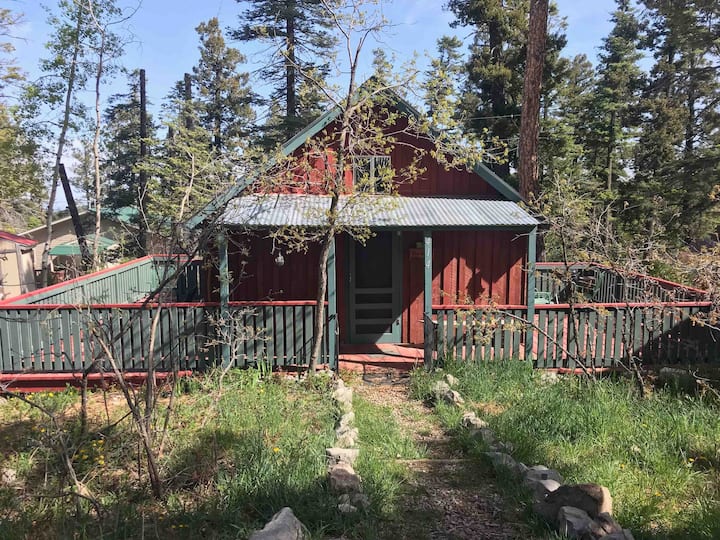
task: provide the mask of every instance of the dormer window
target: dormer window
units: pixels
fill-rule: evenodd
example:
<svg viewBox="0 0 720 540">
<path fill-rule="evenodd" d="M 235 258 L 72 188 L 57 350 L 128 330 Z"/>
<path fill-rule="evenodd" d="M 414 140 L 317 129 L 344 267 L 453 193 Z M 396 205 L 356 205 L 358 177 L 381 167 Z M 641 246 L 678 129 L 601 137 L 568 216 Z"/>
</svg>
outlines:
<svg viewBox="0 0 720 540">
<path fill-rule="evenodd" d="M 390 192 L 392 181 L 392 174 L 390 157 L 385 155 L 379 156 L 355 156 L 353 159 L 353 179 L 355 188 L 359 191 L 374 193 L 386 193 Z"/>
</svg>

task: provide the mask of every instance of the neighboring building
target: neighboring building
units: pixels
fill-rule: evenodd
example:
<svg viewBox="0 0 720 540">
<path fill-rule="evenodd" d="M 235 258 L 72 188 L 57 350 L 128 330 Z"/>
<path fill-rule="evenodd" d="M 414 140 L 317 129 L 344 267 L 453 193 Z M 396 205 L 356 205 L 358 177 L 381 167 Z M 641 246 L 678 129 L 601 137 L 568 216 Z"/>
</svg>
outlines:
<svg viewBox="0 0 720 540">
<path fill-rule="evenodd" d="M 35 241 L 4 231 L 0 231 L 0 300 L 19 295 L 35 290 L 34 266 L 33 261 Z"/>
<path fill-rule="evenodd" d="M 346 234 L 337 235 L 333 243 L 334 255 L 329 264 L 329 324 L 338 323 L 339 344 L 423 343 L 432 310 L 457 305 L 524 305 L 527 301 L 528 278 L 526 269 L 534 253 L 535 234 L 539 221 L 518 204 L 523 200 L 515 190 L 481 163 L 472 170 L 446 169 L 432 155 L 433 143 L 402 132 L 390 156 L 363 156 L 346 175 L 346 194 L 338 204 L 351 207 L 358 170 L 365 177 L 379 166 L 399 170 L 410 165 L 415 157 L 412 148 L 420 144 L 427 147 L 419 167 L 423 171 L 414 182 L 398 186 L 399 196 L 384 195 L 373 189 L 373 195 L 363 195 L 365 201 L 344 214 L 349 224 L 368 226 L 375 234 L 362 245 Z M 269 234 L 282 227 L 314 227 L 329 207 L 330 199 L 313 179 L 325 162 L 307 142 L 331 132 L 337 125 L 338 108 L 324 115 L 283 146 L 283 153 L 305 158 L 309 164 L 304 192 L 293 189 L 276 194 L 254 195 L 255 181 L 263 172 L 242 180 L 207 208 L 205 215 L 220 212 L 219 224 L 226 230 L 227 252 L 220 248 L 220 274 L 227 256 L 229 286 L 227 296 L 219 301 L 311 301 L 316 299 L 319 245 L 310 245 L 306 253 L 281 253 Z M 395 106 L 401 115 L 417 115 L 411 106 L 395 95 Z M 207 296 L 218 300 L 219 282 L 209 283 Z M 188 224 L 202 226 L 202 212 Z"/>
<path fill-rule="evenodd" d="M 53 222 L 53 228 L 50 255 L 51 271 L 57 274 L 59 280 L 75 277 L 76 270 L 80 268 L 81 254 L 74 227 L 71 217 L 67 216 Z M 131 208 L 122 208 L 116 211 L 112 210 L 102 211 L 100 249 L 101 253 L 111 253 L 113 259 L 122 255 L 125 247 L 131 245 L 134 240 L 136 228 L 133 222 L 137 212 Z M 42 262 L 42 256 L 47 235 L 47 226 L 41 226 L 20 234 L 37 242 L 34 248 L 34 262 L 36 270 L 40 270 Z M 93 210 L 80 211 L 80 218 L 83 225 L 89 247 L 92 249 L 95 227 L 95 215 Z"/>
</svg>

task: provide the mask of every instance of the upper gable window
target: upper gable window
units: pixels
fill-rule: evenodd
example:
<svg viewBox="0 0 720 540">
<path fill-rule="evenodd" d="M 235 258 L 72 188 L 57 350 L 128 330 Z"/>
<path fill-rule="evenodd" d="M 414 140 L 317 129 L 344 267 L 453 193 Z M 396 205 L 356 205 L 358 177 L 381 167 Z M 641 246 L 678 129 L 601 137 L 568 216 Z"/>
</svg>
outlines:
<svg viewBox="0 0 720 540">
<path fill-rule="evenodd" d="M 353 180 L 356 190 L 372 193 L 387 193 L 391 192 L 392 176 L 390 157 L 385 155 L 380 156 L 357 156 L 353 157 Z"/>
</svg>

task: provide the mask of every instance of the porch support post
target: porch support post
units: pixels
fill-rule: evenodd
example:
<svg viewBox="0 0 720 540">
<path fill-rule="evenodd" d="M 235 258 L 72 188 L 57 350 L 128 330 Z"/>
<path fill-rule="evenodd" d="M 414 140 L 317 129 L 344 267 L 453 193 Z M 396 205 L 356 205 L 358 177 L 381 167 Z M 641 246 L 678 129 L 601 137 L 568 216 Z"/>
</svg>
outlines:
<svg viewBox="0 0 720 540">
<path fill-rule="evenodd" d="M 331 369 L 337 369 L 337 328 L 338 324 L 337 311 L 337 290 L 336 267 L 336 259 L 335 238 L 333 237 L 330 243 L 327 264 L 327 296 L 328 302 L 327 327 L 328 349 L 328 359 Z"/>
<path fill-rule="evenodd" d="M 528 236 L 528 253 L 527 276 L 526 298 L 527 310 L 527 317 L 528 325 L 526 330 L 525 345 L 525 360 L 533 360 L 533 343 L 535 332 L 534 324 L 536 287 L 535 283 L 536 257 L 537 227 L 533 227 Z"/>
<path fill-rule="evenodd" d="M 230 295 L 229 288 L 230 282 L 228 260 L 228 248 L 227 233 L 225 229 L 221 229 L 216 238 L 218 250 L 219 287 L 220 299 L 220 319 L 224 327 L 224 335 L 220 338 L 221 358 L 223 367 L 227 367 L 230 363 L 230 348 L 231 344 L 229 340 L 232 339 L 232 329 L 230 328 L 229 311 L 229 303 Z"/>
<path fill-rule="evenodd" d="M 432 232 L 427 229 L 424 233 L 424 276 L 423 280 L 424 290 L 424 311 L 423 321 L 424 323 L 424 364 L 427 369 L 432 368 L 432 357 L 434 346 L 434 330 L 432 318 Z"/>
</svg>

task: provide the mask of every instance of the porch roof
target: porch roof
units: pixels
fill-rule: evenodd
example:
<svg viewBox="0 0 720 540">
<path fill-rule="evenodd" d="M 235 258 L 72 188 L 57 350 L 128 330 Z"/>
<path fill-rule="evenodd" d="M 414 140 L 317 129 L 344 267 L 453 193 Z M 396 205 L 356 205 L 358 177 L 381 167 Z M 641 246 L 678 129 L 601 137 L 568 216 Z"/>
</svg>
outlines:
<svg viewBox="0 0 720 540">
<path fill-rule="evenodd" d="M 365 194 L 341 196 L 338 207 L 341 225 L 351 227 L 368 227 L 374 229 L 488 229 L 507 228 L 528 229 L 538 225 L 539 221 L 515 202 L 456 197 L 410 197 Z M 330 205 L 330 197 L 323 195 L 291 194 L 244 195 L 230 201 L 220 220 L 223 224 L 234 227 L 269 228 L 284 226 L 317 227 L 322 225 Z"/>
</svg>

